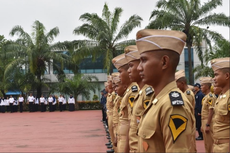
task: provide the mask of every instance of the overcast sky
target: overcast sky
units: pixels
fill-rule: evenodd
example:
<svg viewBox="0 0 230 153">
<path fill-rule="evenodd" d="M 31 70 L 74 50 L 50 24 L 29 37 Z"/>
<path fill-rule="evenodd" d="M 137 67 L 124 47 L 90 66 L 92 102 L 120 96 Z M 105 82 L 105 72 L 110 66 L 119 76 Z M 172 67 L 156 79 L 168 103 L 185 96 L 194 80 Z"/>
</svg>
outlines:
<svg viewBox="0 0 230 153">
<path fill-rule="evenodd" d="M 54 42 L 69 40 L 67 41 L 82 39 L 84 37 L 73 35 L 73 29 L 83 24 L 79 19 L 80 15 L 87 13 L 97 13 L 100 17 L 102 12 L 103 6 L 106 2 L 112 13 L 115 7 L 120 7 L 124 10 L 121 16 L 120 25 L 124 23 L 130 16 L 136 14 L 140 16 L 143 20 L 141 24 L 141 27 L 134 29 L 127 39 L 135 39 L 135 35 L 137 31 L 144 28 L 149 22 L 149 18 L 152 11 L 154 10 L 157 0 L 93 0 L 0 0 L 0 35 L 4 35 L 6 39 L 15 39 L 8 34 L 14 26 L 18 25 L 22 26 L 27 33 L 31 34 L 32 25 L 35 20 L 39 20 L 46 27 L 47 31 L 55 27 L 59 27 L 60 33 L 56 38 Z M 212 13 L 223 13 L 229 16 L 229 0 L 223 0 L 223 5 L 215 9 Z M 229 40 L 229 28 L 226 28 L 214 26 L 210 26 L 210 30 L 214 30 L 222 34 L 225 38 Z M 204 2 L 209 0 L 201 0 Z"/>
</svg>

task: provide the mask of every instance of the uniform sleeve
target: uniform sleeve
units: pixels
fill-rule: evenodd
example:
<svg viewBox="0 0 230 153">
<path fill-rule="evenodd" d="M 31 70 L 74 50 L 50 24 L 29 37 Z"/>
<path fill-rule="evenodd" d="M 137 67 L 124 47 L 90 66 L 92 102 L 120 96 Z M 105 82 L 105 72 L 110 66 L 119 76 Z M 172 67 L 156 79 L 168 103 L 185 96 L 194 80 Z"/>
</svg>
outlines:
<svg viewBox="0 0 230 153">
<path fill-rule="evenodd" d="M 182 107 L 184 106 L 172 106 L 167 109 L 164 108 L 168 108 L 166 106 L 162 108 L 160 123 L 162 128 L 161 130 L 163 131 L 163 138 L 165 145 L 165 152 L 190 152 L 191 142 L 191 135 L 192 131 L 191 130 L 191 126 L 187 124 L 190 122 L 191 122 L 188 118 L 184 109 Z"/>
</svg>

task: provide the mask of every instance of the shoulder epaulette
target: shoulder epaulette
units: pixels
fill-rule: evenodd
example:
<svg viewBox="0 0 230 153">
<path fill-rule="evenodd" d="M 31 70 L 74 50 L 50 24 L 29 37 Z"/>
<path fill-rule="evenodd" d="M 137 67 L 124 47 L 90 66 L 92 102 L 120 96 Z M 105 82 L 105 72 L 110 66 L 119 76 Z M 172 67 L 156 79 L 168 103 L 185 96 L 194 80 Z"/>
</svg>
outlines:
<svg viewBox="0 0 230 153">
<path fill-rule="evenodd" d="M 184 105 L 184 102 L 180 93 L 176 91 L 173 91 L 169 93 L 169 95 L 172 106 L 177 106 Z"/>
<path fill-rule="evenodd" d="M 135 85 L 131 87 L 132 92 L 137 92 L 138 91 L 138 87 Z"/>
<path fill-rule="evenodd" d="M 214 96 L 210 93 L 209 96 L 212 97 Z"/>
<path fill-rule="evenodd" d="M 189 90 L 187 90 L 186 93 L 188 95 L 190 95 L 191 94 Z"/>
<path fill-rule="evenodd" d="M 154 92 L 152 88 L 153 87 L 149 87 L 145 89 L 146 95 L 147 96 L 153 93 L 154 93 Z"/>
</svg>

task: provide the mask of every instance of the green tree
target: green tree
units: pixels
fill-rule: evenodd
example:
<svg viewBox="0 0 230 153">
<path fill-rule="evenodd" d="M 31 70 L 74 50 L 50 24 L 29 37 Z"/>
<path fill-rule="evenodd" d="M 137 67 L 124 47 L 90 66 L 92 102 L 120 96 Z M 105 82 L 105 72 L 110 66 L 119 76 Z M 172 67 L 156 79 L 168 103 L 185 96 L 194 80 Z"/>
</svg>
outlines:
<svg viewBox="0 0 230 153">
<path fill-rule="evenodd" d="M 196 47 L 197 52 L 200 60 L 203 65 L 203 58 L 202 60 L 203 53 L 200 44 L 202 40 L 206 41 L 210 49 L 212 49 L 212 43 L 211 45 L 212 40 L 216 41 L 223 38 L 220 34 L 214 31 L 209 30 L 209 26 L 213 25 L 226 26 L 230 27 L 230 18 L 222 13 L 213 13 L 215 8 L 220 5 L 222 5 L 222 0 L 212 0 L 208 2 L 201 4 L 200 0 L 159 0 L 157 3 L 157 10 L 152 11 L 150 18 L 152 20 L 146 28 L 161 29 L 165 29 L 170 28 L 168 29 L 183 31 L 187 36 L 186 45 L 188 49 L 189 65 L 189 83 L 192 84 L 194 83 L 194 78 L 192 66 L 191 49 L 192 47 Z"/>
<path fill-rule="evenodd" d="M 217 58 L 230 57 L 230 43 L 229 41 L 225 39 L 220 39 L 222 40 L 218 40 L 213 48 L 213 52 L 212 50 L 210 51 L 207 50 L 204 56 L 204 60 L 205 64 L 203 65 L 198 65 L 194 68 L 194 72 L 196 72 L 195 77 L 195 79 L 198 79 L 199 77 L 206 76 L 214 77 L 214 74 L 212 69 L 210 63 L 211 60 Z"/>
<path fill-rule="evenodd" d="M 15 54 L 10 51 L 10 44 L 12 44 L 12 41 L 7 40 L 3 37 L 5 36 L 0 35 L 0 88 L 1 92 L 5 98 L 5 94 L 8 90 L 11 84 L 11 80 L 7 79 L 4 75 L 5 70 L 8 64 L 12 62 L 14 59 Z"/>
<path fill-rule="evenodd" d="M 16 26 L 10 31 L 10 35 L 13 36 L 18 35 L 18 39 L 15 41 L 17 45 L 15 45 L 15 50 L 17 51 L 15 55 L 16 56 L 15 60 L 10 63 L 7 67 L 5 71 L 5 76 L 7 76 L 14 68 L 15 67 L 20 67 L 25 66 L 25 69 L 30 73 L 31 73 L 36 76 L 35 80 L 34 80 L 36 91 L 37 89 L 37 97 L 41 96 L 42 85 L 44 85 L 44 82 L 42 76 L 44 76 L 45 72 L 48 72 L 48 68 L 52 65 L 58 69 L 61 66 L 57 64 L 52 61 L 58 61 L 62 64 L 60 65 L 63 66 L 63 62 L 69 57 L 67 55 L 54 52 L 59 49 L 60 43 L 57 43 L 51 44 L 54 40 L 55 37 L 59 34 L 59 30 L 57 26 L 46 33 L 46 30 L 44 26 L 41 22 L 37 21 L 35 21 L 32 27 L 32 32 L 30 36 L 27 32 L 25 32 L 21 26 Z"/>
<path fill-rule="evenodd" d="M 122 52 L 123 52 L 124 47 L 131 44 L 135 44 L 135 40 L 126 40 L 124 41 L 134 28 L 140 26 L 142 19 L 142 18 L 137 15 L 133 15 L 119 28 L 118 28 L 121 15 L 123 11 L 122 8 L 116 8 L 115 7 L 114 12 L 110 12 L 110 11 L 106 3 L 105 2 L 102 12 L 102 17 L 98 16 L 98 14 L 92 13 L 93 14 L 87 13 L 86 13 L 80 16 L 80 20 L 81 20 L 86 23 L 74 29 L 73 33 L 76 34 L 81 34 L 85 36 L 85 37 L 89 39 L 84 41 L 86 45 L 78 52 L 82 52 L 89 53 L 86 55 L 91 55 L 93 59 L 94 59 L 100 56 L 103 56 L 104 60 L 104 68 L 108 69 L 107 70 L 107 73 L 111 73 L 113 72 L 111 60 L 116 56 Z"/>
<path fill-rule="evenodd" d="M 95 76 L 89 75 L 77 74 L 72 78 L 71 79 L 65 78 L 64 82 L 57 83 L 57 84 L 53 86 L 53 91 L 59 90 L 57 91 L 64 94 L 68 94 L 68 95 L 72 94 L 76 100 L 77 101 L 78 96 L 81 95 L 89 99 L 90 95 L 90 91 L 96 92 L 96 90 L 99 90 L 99 86 L 96 82 L 98 81 L 98 78 Z M 77 102 L 76 105 L 78 106 Z"/>
</svg>

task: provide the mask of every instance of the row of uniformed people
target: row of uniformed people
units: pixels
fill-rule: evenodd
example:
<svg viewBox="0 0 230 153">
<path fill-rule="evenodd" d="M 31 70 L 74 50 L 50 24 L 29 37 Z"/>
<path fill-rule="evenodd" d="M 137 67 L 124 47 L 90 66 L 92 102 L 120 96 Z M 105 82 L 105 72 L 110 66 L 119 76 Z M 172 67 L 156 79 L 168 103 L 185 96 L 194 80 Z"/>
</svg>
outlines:
<svg viewBox="0 0 230 153">
<path fill-rule="evenodd" d="M 6 111 L 8 112 L 12 112 L 10 113 L 15 112 L 17 112 L 18 108 L 18 102 L 19 101 L 15 100 L 11 95 L 9 99 L 7 96 L 7 99 L 1 98 L 0 96 L 0 112 L 5 113 Z"/>
<path fill-rule="evenodd" d="M 65 98 L 61 95 L 57 98 L 59 99 L 57 100 L 51 95 L 47 98 L 45 98 L 42 94 L 40 98 L 36 98 L 31 94 L 30 94 L 27 99 L 27 104 L 29 104 L 29 111 L 32 112 L 38 111 L 40 104 L 41 112 L 45 112 L 48 105 L 49 107 L 49 111 L 51 112 L 56 110 L 56 104 L 58 103 L 60 112 L 61 111 L 64 110 L 66 110 L 66 105 L 67 103 Z M 5 112 L 5 107 L 9 110 L 7 111 L 16 112 L 18 111 L 18 104 L 20 107 L 20 112 L 23 112 L 23 108 L 24 98 L 20 95 L 18 98 L 18 100 L 14 99 L 11 95 L 9 99 L 1 99 L 0 102 L 1 112 Z M 71 94 L 68 100 L 68 101 L 69 112 L 70 111 L 74 111 L 75 109 L 75 100 L 73 96 Z M 12 105 L 16 106 L 14 108 L 12 107 L 11 109 L 11 105 L 14 106 Z"/>
<path fill-rule="evenodd" d="M 180 55 L 183 50 L 186 40 L 186 36 L 183 32 L 177 31 L 144 29 L 139 31 L 137 34 L 136 46 L 132 45 L 125 48 L 125 53 L 117 56 L 112 61 L 119 73 L 113 73 L 108 79 L 106 86 L 108 92 L 107 101 L 107 111 L 109 131 L 114 151 L 117 152 L 197 152 L 196 147 L 195 136 L 196 130 L 195 126 L 194 109 L 195 102 L 193 92 L 189 89 L 187 84 L 180 88 L 180 81 L 183 81 L 185 76 L 177 78 L 177 74 L 175 74 L 176 68 L 179 62 Z M 229 77 L 229 66 L 225 63 L 229 62 L 229 58 L 223 60 L 221 59 L 217 62 L 211 62 L 215 74 L 216 70 L 227 69 L 224 82 L 227 89 L 222 92 L 225 102 L 226 110 L 222 111 L 223 107 L 216 107 L 215 112 L 217 117 L 215 117 L 216 127 L 222 122 L 221 129 L 216 129 L 216 135 L 223 135 L 222 129 L 226 132 L 224 138 L 216 137 L 218 139 L 214 152 L 229 151 L 229 119 L 230 104 L 229 99 Z M 216 76 L 215 86 L 223 86 L 218 80 Z M 221 121 L 221 115 L 227 120 Z M 219 104 L 217 99 L 215 105 Z M 224 144 L 225 148 L 220 149 Z M 206 125 L 208 127 L 208 119 Z M 222 65 L 224 60 L 225 65 Z"/>
</svg>

